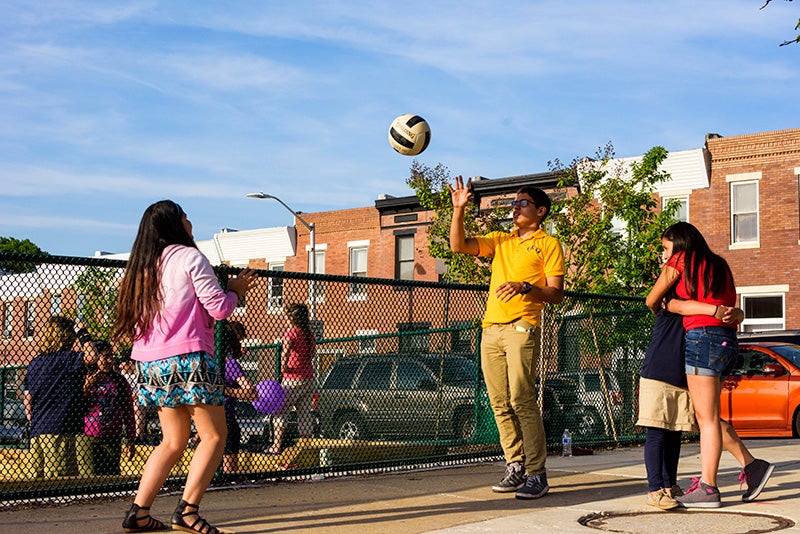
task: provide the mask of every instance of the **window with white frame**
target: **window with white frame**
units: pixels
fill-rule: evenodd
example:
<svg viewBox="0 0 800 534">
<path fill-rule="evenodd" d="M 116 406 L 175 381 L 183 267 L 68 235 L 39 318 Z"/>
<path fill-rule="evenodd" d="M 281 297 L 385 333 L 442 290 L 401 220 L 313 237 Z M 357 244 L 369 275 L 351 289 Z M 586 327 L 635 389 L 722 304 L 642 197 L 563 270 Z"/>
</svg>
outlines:
<svg viewBox="0 0 800 534">
<path fill-rule="evenodd" d="M 377 352 L 376 341 L 375 337 L 379 331 L 372 329 L 368 330 L 356 330 L 356 336 L 358 339 L 359 354 L 374 354 Z"/>
<path fill-rule="evenodd" d="M 271 310 L 282 310 L 283 306 L 284 280 L 283 278 L 273 277 L 268 277 L 268 308 Z M 269 271 L 284 272 L 284 263 L 271 263 L 268 267 Z"/>
<path fill-rule="evenodd" d="M 310 252 L 310 246 L 307 250 L 308 262 L 308 273 L 313 272 L 317 274 L 325 274 L 325 261 L 326 245 L 315 245 L 315 264 L 312 264 L 312 256 Z M 318 302 L 324 302 L 325 298 L 325 289 L 323 281 L 309 281 L 309 301 Z"/>
<path fill-rule="evenodd" d="M 762 176 L 760 172 L 727 175 L 726 179 L 730 184 L 731 212 L 731 245 L 757 245 L 759 241 L 759 216 L 758 205 L 759 197 L 758 182 Z"/>
<path fill-rule="evenodd" d="M 414 280 L 414 234 L 407 235 L 396 235 L 395 265 L 395 278 L 401 280 Z"/>
<path fill-rule="evenodd" d="M 2 339 L 10 339 L 13 331 L 13 303 L 5 303 L 4 308 L 3 326 L 2 335 Z"/>
<path fill-rule="evenodd" d="M 677 203 L 677 209 L 673 217 L 678 221 L 689 222 L 689 196 L 671 196 L 671 197 L 662 197 L 662 210 L 667 208 L 668 204 L 673 203 Z"/>
<path fill-rule="evenodd" d="M 35 329 L 36 309 L 36 301 L 26 301 L 26 311 L 24 329 L 24 333 L 25 337 L 30 338 L 34 336 Z"/>
<path fill-rule="evenodd" d="M 742 331 L 747 332 L 751 332 L 777 330 L 781 330 L 785 329 L 785 292 L 781 291 L 776 291 L 772 293 L 768 292 L 764 293 L 741 293 L 741 306 L 745 313 L 745 318 L 742 324 Z M 780 290 L 781 288 L 772 288 Z"/>
<path fill-rule="evenodd" d="M 360 242 L 355 243 L 348 243 L 349 249 L 349 275 L 353 277 L 367 277 L 367 259 L 368 243 Z M 367 288 L 366 284 L 350 283 L 348 291 L 348 297 L 352 299 L 365 299 L 367 294 Z"/>
<path fill-rule="evenodd" d="M 55 293 L 51 295 L 50 312 L 50 316 L 60 315 L 62 312 L 62 295 L 59 293 Z"/>
<path fill-rule="evenodd" d="M 86 322 L 86 316 L 85 316 L 87 300 L 86 294 L 80 293 L 76 297 L 76 307 L 77 313 L 76 322 Z"/>
</svg>

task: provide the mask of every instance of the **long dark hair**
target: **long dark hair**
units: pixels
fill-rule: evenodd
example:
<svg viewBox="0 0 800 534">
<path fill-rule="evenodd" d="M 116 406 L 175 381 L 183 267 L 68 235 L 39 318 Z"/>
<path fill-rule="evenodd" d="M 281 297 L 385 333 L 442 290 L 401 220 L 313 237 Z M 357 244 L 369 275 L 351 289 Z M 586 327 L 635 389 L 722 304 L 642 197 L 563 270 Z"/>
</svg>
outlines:
<svg viewBox="0 0 800 534">
<path fill-rule="evenodd" d="M 288 306 L 286 312 L 290 321 L 293 326 L 302 330 L 306 337 L 307 342 L 310 344 L 315 341 L 313 333 L 310 327 L 309 312 L 306 305 L 298 303 L 295 303 Z"/>
<path fill-rule="evenodd" d="M 684 253 L 683 263 L 684 271 L 683 276 L 685 285 L 688 293 L 692 299 L 698 300 L 699 285 L 701 273 L 704 290 L 703 298 L 709 295 L 716 297 L 722 293 L 729 284 L 734 285 L 732 272 L 725 259 L 711 251 L 705 239 L 696 227 L 686 222 L 678 222 L 667 228 L 662 234 L 662 239 L 666 239 L 672 242 L 673 246 L 672 252 L 673 256 L 680 252 Z"/>
<path fill-rule="evenodd" d="M 149 206 L 143 214 L 120 287 L 117 299 L 117 314 L 113 339 L 117 341 L 131 341 L 141 336 L 146 333 L 156 315 L 160 312 L 163 298 L 160 288 L 160 265 L 162 253 L 166 247 L 177 244 L 196 248 L 196 243 L 183 225 L 184 211 L 178 204 L 170 200 L 162 200 Z"/>
</svg>

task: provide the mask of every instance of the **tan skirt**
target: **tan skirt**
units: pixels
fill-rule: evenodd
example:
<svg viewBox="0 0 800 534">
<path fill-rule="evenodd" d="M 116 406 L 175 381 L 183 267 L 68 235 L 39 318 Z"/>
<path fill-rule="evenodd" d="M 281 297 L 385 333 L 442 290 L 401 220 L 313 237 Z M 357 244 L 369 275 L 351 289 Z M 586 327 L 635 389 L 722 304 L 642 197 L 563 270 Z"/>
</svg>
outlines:
<svg viewBox="0 0 800 534">
<path fill-rule="evenodd" d="M 698 432 L 698 428 L 692 403 L 687 389 L 674 386 L 665 382 L 641 377 L 639 387 L 639 415 L 637 425 L 645 427 L 656 427 L 668 430 Z"/>
</svg>

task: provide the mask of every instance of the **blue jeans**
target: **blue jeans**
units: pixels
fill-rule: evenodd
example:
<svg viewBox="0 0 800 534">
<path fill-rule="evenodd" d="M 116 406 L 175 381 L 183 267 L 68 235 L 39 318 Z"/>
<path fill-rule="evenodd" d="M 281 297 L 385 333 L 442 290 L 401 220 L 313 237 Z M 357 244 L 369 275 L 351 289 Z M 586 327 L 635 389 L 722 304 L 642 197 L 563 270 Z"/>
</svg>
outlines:
<svg viewBox="0 0 800 534">
<path fill-rule="evenodd" d="M 685 360 L 686 375 L 715 376 L 727 376 L 735 365 L 738 353 L 738 342 L 735 330 L 727 327 L 697 327 L 686 332 Z"/>
</svg>

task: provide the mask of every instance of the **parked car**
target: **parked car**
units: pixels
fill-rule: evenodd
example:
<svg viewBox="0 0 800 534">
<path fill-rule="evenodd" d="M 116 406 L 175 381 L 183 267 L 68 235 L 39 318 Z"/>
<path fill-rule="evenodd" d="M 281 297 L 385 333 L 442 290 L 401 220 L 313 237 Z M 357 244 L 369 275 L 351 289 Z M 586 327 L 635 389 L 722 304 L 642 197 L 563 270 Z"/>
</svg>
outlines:
<svg viewBox="0 0 800 534">
<path fill-rule="evenodd" d="M 337 360 L 329 367 L 321 381 L 318 410 L 324 437 L 339 439 L 405 438 L 470 438 L 474 431 L 474 395 L 478 368 L 471 359 L 451 356 L 383 354 L 362 356 Z"/>
<path fill-rule="evenodd" d="M 235 410 L 241 433 L 240 446 L 243 450 L 261 452 L 273 442 L 273 428 L 272 415 L 258 412 L 251 403 L 241 401 L 236 403 Z M 153 412 L 147 416 L 144 443 L 150 445 L 157 445 L 161 440 L 161 429 L 157 414 Z M 287 418 L 286 443 L 290 443 L 298 438 L 299 434 L 297 430 L 297 414 L 293 408 Z M 319 419 L 315 410 L 311 410 L 314 427 L 314 436 L 319 436 Z M 192 422 L 192 435 L 196 436 L 196 431 Z"/>
<path fill-rule="evenodd" d="M 323 437 L 338 439 L 364 439 L 383 438 L 406 439 L 471 439 L 475 430 L 475 394 L 480 378 L 479 369 L 473 358 L 451 355 L 416 355 L 384 354 L 339 359 L 332 364 L 322 379 L 318 411 L 321 421 Z M 603 424 L 598 413 L 590 406 L 580 406 L 576 396 L 567 392 L 557 392 L 545 385 L 543 418 L 547 434 L 560 436 L 564 428 L 570 428 L 576 435 L 602 434 Z"/>
<path fill-rule="evenodd" d="M 577 397 L 579 406 L 591 406 L 602 419 L 605 432 L 611 433 L 611 422 L 608 416 L 608 412 L 599 369 L 584 369 L 578 372 L 560 372 L 547 375 L 544 383 L 558 391 L 573 392 Z M 608 400 L 614 422 L 618 423 L 622 420 L 624 395 L 615 374 L 608 370 L 604 370 L 605 383 L 608 393 Z"/>
<path fill-rule="evenodd" d="M 800 330 L 775 330 L 773 331 L 745 332 L 738 332 L 738 338 L 740 343 L 747 343 L 757 341 L 765 341 L 789 343 L 800 345 Z"/>
<path fill-rule="evenodd" d="M 2 413 L 2 424 L 0 424 L 0 445 L 11 445 L 19 447 L 27 447 L 29 434 L 28 423 L 24 406 L 21 401 L 5 399 L 3 404 Z"/>
<path fill-rule="evenodd" d="M 731 424 L 741 437 L 800 437 L 800 345 L 776 342 L 750 342 L 740 341 L 737 363 L 730 376 L 723 379 L 720 401 L 720 416 Z"/>
</svg>

